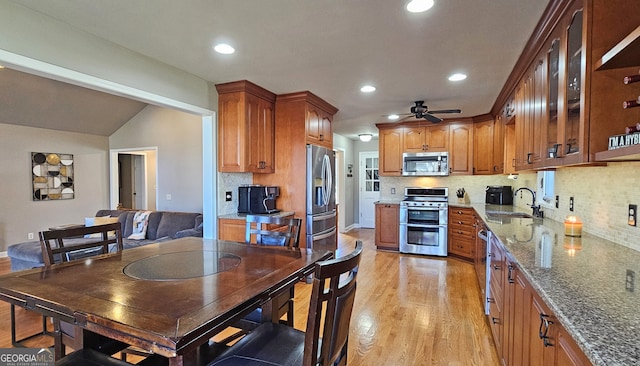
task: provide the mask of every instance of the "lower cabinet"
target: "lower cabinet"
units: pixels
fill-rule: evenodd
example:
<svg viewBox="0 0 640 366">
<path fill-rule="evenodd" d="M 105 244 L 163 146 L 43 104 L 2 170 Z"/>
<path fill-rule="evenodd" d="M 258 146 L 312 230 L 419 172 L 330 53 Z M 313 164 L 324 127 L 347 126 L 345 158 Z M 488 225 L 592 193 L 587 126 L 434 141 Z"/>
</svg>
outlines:
<svg viewBox="0 0 640 366">
<path fill-rule="evenodd" d="M 476 221 L 475 212 L 473 208 L 450 207 L 448 215 L 448 253 L 452 255 L 472 261 L 475 259 L 476 243 Z"/>
<path fill-rule="evenodd" d="M 245 242 L 246 221 L 238 219 L 230 219 L 218 218 L 218 239 L 232 241 Z"/>
<path fill-rule="evenodd" d="M 381 203 L 377 203 L 375 206 L 375 243 L 377 248 L 380 249 L 399 251 L 399 204 Z"/>
<path fill-rule="evenodd" d="M 560 366 L 586 366 L 591 364 L 579 347 L 559 322 L 555 315 L 528 282 L 513 260 L 507 256 L 505 260 L 506 269 L 504 287 L 504 334 L 497 352 L 503 359 L 503 365 Z"/>
</svg>

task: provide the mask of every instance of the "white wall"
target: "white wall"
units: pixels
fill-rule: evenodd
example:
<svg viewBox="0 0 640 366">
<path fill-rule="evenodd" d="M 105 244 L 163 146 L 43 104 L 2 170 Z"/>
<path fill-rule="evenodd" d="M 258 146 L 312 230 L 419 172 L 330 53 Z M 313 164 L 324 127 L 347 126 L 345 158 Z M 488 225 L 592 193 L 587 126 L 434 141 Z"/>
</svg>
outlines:
<svg viewBox="0 0 640 366">
<path fill-rule="evenodd" d="M 156 210 L 169 211 L 203 212 L 203 178 L 202 121 L 202 117 L 173 110 L 149 105 L 117 131 L 109 137 L 109 149 L 135 149 L 157 147 L 157 195 Z M 167 194 L 171 195 L 171 200 L 167 199 Z"/>
<path fill-rule="evenodd" d="M 354 143 L 355 141 L 338 134 L 333 134 L 333 142 L 334 150 L 339 150 L 343 152 L 344 162 L 344 169 L 340 175 L 343 179 L 343 186 L 339 188 L 344 192 L 344 202 L 340 202 L 339 207 L 339 216 L 341 221 L 344 217 L 344 226 L 347 230 L 354 225 L 354 209 L 357 209 L 358 200 L 353 193 L 355 188 L 357 191 L 357 176 L 354 172 L 352 177 L 347 177 L 347 168 L 349 164 L 357 165 L 357 158 L 354 159 Z"/>
<path fill-rule="evenodd" d="M 63 224 L 84 223 L 84 216 L 94 216 L 97 210 L 108 208 L 108 137 L 18 126 L 0 123 L 0 179 L 2 183 L 0 191 L 0 251 L 6 251 L 8 245 L 27 241 L 27 233 L 33 232 L 36 240 L 39 231 Z M 53 201 L 33 201 L 32 195 L 31 152 L 49 152 L 74 154 L 74 169 L 75 195 L 74 199 Z"/>
<path fill-rule="evenodd" d="M 105 80 L 123 85 L 210 110 L 216 110 L 217 98 L 210 98 L 209 83 L 191 74 L 149 58 L 85 32 L 80 31 L 64 23 L 6 0 L 0 0 L 0 50 L 8 53 L 0 52 L 0 62 L 17 69 L 29 72 L 34 72 L 12 63 L 14 56 L 22 56 Z M 101 86 L 110 87 L 106 82 Z"/>
</svg>

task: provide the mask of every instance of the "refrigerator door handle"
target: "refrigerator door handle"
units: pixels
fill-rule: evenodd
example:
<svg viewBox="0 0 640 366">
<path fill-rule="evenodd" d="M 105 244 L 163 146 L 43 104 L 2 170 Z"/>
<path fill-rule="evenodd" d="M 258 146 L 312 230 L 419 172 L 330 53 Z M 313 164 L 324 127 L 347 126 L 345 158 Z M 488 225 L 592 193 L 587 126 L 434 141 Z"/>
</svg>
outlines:
<svg viewBox="0 0 640 366">
<path fill-rule="evenodd" d="M 319 214 L 312 216 L 312 221 L 323 221 L 331 218 L 336 216 L 335 210 L 331 212 L 326 214 Z"/>
<path fill-rule="evenodd" d="M 336 234 L 336 228 L 333 228 L 332 230 L 328 232 L 323 234 L 315 235 L 313 237 L 314 240 L 321 240 L 329 237 Z"/>
<path fill-rule="evenodd" d="M 329 204 L 331 191 L 332 187 L 332 181 L 331 164 L 330 160 L 329 155 L 324 155 L 323 160 L 322 171 L 323 169 L 322 177 L 323 183 L 323 203 L 325 207 Z"/>
</svg>

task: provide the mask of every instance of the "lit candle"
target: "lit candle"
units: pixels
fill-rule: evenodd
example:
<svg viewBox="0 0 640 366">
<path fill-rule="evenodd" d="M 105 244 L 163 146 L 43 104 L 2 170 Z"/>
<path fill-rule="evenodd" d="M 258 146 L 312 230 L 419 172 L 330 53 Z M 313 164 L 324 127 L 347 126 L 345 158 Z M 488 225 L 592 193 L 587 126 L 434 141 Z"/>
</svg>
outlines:
<svg viewBox="0 0 640 366">
<path fill-rule="evenodd" d="M 578 217 L 574 216 L 569 216 L 564 220 L 565 234 L 566 236 L 579 237 L 581 236 L 582 228 L 582 223 Z"/>
</svg>

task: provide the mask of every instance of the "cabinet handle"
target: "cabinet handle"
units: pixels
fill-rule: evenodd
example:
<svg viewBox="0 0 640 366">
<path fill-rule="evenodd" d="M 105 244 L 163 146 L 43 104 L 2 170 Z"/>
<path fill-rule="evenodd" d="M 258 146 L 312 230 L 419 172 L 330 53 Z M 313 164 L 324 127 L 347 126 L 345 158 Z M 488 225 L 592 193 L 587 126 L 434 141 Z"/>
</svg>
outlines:
<svg viewBox="0 0 640 366">
<path fill-rule="evenodd" d="M 516 160 L 514 157 L 512 160 L 512 167 L 515 168 L 516 166 Z"/>
<path fill-rule="evenodd" d="M 464 223 L 462 221 L 458 221 L 458 224 L 462 225 Z"/>
<path fill-rule="evenodd" d="M 499 324 L 499 318 L 493 317 L 491 317 L 492 323 L 495 324 Z"/>
<path fill-rule="evenodd" d="M 487 297 L 487 302 L 490 303 L 495 303 L 495 300 L 493 298 Z"/>
<path fill-rule="evenodd" d="M 533 162 L 532 163 L 531 158 L 533 154 L 534 153 L 527 153 L 527 164 L 532 164 Z"/>
<path fill-rule="evenodd" d="M 513 278 L 512 279 L 512 275 L 514 267 L 513 265 L 508 265 L 508 283 L 513 284 L 515 282 Z"/>
<path fill-rule="evenodd" d="M 548 319 L 549 317 L 548 315 L 540 313 L 540 319 L 541 321 L 539 331 L 539 338 L 542 340 L 545 347 L 553 346 L 549 339 L 548 333 L 550 325 L 554 323 Z"/>
<path fill-rule="evenodd" d="M 324 140 L 324 135 L 322 134 L 319 135 L 319 140 L 322 141 Z"/>
</svg>

